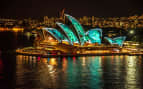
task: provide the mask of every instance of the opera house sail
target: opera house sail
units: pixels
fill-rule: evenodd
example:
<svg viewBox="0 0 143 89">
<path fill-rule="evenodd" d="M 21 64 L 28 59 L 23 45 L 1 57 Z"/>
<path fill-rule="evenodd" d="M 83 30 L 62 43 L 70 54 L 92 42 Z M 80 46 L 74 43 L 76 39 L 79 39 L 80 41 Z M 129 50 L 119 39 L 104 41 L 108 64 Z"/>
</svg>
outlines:
<svg viewBox="0 0 143 89">
<path fill-rule="evenodd" d="M 111 45 L 116 44 L 119 46 L 122 46 L 124 41 L 125 41 L 126 37 L 125 36 L 121 36 L 119 37 L 113 38 L 113 39 L 108 37 L 104 37 L 104 39 L 106 39 Z"/>
<path fill-rule="evenodd" d="M 55 23 L 61 28 L 66 35 L 66 36 L 68 39 L 71 45 L 72 43 L 72 46 L 74 42 L 77 42 L 77 38 L 70 28 L 65 24 L 61 23 L 57 23 L 59 22 Z"/>
<path fill-rule="evenodd" d="M 51 35 L 53 36 L 51 37 L 53 37 L 59 41 L 61 44 L 61 41 L 66 39 L 64 35 L 56 29 L 54 28 L 46 28 L 42 29 L 45 30 L 47 32 Z"/>
<path fill-rule="evenodd" d="M 96 43 L 101 44 L 102 33 L 102 29 L 98 28 L 93 28 L 95 29 L 92 29 L 86 32 L 87 37 L 88 36 L 90 43 Z"/>
<path fill-rule="evenodd" d="M 86 40 L 85 33 L 83 28 L 79 22 L 73 17 L 67 14 L 65 14 L 65 15 L 72 24 L 74 26 L 75 30 L 75 31 L 78 35 L 77 38 L 78 38 L 81 45 L 85 45 L 84 44 Z"/>
</svg>

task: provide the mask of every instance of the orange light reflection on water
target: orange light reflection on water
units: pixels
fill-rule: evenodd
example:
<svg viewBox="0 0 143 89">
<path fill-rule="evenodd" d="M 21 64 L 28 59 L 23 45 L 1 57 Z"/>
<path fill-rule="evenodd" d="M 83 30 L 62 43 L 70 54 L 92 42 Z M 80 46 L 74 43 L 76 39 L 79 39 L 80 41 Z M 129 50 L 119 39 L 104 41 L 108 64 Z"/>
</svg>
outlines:
<svg viewBox="0 0 143 89">
<path fill-rule="evenodd" d="M 49 62 L 50 65 L 57 66 L 57 62 L 56 58 L 51 58 Z"/>
<path fill-rule="evenodd" d="M 86 64 L 85 59 L 87 58 L 83 57 L 82 58 L 82 65 L 85 66 Z"/>
<path fill-rule="evenodd" d="M 63 59 L 62 65 L 63 69 L 61 70 L 66 71 L 68 61 L 67 61 L 65 57 Z"/>
</svg>

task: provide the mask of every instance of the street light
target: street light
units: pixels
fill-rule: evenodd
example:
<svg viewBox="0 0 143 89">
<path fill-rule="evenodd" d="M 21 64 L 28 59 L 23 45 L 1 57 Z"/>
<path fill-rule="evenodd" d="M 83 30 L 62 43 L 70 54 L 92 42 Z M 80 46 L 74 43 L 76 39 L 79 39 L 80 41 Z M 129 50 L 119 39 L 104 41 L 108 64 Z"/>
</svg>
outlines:
<svg viewBox="0 0 143 89">
<path fill-rule="evenodd" d="M 129 34 L 130 32 L 130 34 L 134 34 L 134 30 L 130 30 Z"/>
</svg>

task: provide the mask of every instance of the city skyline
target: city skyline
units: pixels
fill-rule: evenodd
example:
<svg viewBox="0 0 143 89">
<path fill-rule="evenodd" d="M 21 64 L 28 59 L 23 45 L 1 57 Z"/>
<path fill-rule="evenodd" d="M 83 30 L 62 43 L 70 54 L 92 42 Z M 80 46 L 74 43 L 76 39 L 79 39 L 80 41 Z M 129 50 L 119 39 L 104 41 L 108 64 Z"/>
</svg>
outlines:
<svg viewBox="0 0 143 89">
<path fill-rule="evenodd" d="M 136 15 L 134 14 L 141 15 L 143 12 L 143 6 L 141 5 L 142 1 L 140 0 L 117 0 L 119 1 L 111 0 L 107 0 L 109 1 L 104 0 L 98 1 L 97 0 L 91 1 L 93 0 L 83 1 L 80 0 L 76 1 L 68 1 L 64 0 L 60 1 L 50 0 L 45 1 L 31 0 L 20 1 L 16 0 L 6 0 L 1 2 L 1 4 L 2 4 L 0 9 L 1 13 L 0 16 L 3 17 L 17 17 L 21 18 L 30 17 L 37 18 L 45 16 L 50 16 L 50 17 L 54 16 L 55 17 L 59 16 L 59 12 L 64 8 L 66 9 L 65 12 L 72 15 L 77 17 L 84 16 L 88 16 L 105 17 L 118 17 Z"/>
<path fill-rule="evenodd" d="M 77 18 L 76 16 L 76 18 L 82 25 L 87 26 L 96 27 L 105 28 L 112 27 L 125 29 L 129 29 L 133 28 L 131 29 L 142 28 L 143 26 L 143 14 L 140 16 L 136 15 L 127 17 L 113 17 L 113 18 L 111 17 L 107 18 L 91 16 L 92 17 L 85 16 Z M 61 16 L 57 17 L 53 17 L 45 16 L 39 20 L 39 19 L 28 18 L 22 19 L 12 19 L 4 18 L 0 18 L 0 26 L 3 27 L 23 27 L 27 26 L 25 27 L 36 28 L 42 26 L 53 27 L 57 27 L 56 22 L 61 22 L 65 23 L 64 12 L 63 14 L 64 10 L 60 13 L 62 13 Z M 4 30 L 2 27 L 1 30 Z"/>
</svg>

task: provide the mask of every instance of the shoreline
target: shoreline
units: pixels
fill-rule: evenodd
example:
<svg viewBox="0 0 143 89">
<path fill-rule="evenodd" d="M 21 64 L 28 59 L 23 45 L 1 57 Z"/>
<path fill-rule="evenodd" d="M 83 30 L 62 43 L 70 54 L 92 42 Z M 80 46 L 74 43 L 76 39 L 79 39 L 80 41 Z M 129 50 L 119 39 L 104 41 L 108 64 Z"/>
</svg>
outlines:
<svg viewBox="0 0 143 89">
<path fill-rule="evenodd" d="M 135 56 L 139 56 L 143 55 L 143 54 L 135 53 L 98 53 L 94 54 L 96 53 L 92 54 L 94 53 L 90 54 L 59 54 L 61 55 L 53 54 L 55 55 L 51 54 L 47 55 L 41 54 L 34 54 L 24 53 L 20 53 L 16 52 L 16 55 L 20 55 L 29 56 L 34 56 L 39 57 L 39 56 L 44 58 L 49 57 L 63 57 L 76 56 L 111 56 L 122 55 Z"/>
</svg>

